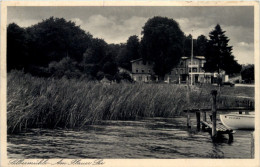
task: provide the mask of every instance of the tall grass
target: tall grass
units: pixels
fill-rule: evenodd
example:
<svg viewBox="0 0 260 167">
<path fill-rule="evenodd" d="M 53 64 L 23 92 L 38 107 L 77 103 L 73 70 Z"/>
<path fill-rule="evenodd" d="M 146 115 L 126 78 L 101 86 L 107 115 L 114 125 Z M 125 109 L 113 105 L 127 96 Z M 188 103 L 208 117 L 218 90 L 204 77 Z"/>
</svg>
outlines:
<svg viewBox="0 0 260 167">
<path fill-rule="evenodd" d="M 97 82 L 91 82 L 83 80 L 77 80 L 62 78 L 63 79 L 45 78 L 38 78 L 18 71 L 8 72 L 7 107 L 7 117 L 8 133 L 18 132 L 25 129 L 38 127 L 47 128 L 80 128 L 88 124 L 98 123 L 102 120 L 133 120 L 142 117 L 171 117 L 181 114 L 183 109 L 189 108 L 210 108 L 210 88 L 205 87 L 203 88 L 192 86 L 190 104 L 187 104 L 187 87 L 184 85 L 160 84 L 134 84 L 124 83 L 107 85 Z M 220 105 L 231 105 L 227 103 L 223 103 L 223 101 L 231 101 L 220 98 Z"/>
</svg>

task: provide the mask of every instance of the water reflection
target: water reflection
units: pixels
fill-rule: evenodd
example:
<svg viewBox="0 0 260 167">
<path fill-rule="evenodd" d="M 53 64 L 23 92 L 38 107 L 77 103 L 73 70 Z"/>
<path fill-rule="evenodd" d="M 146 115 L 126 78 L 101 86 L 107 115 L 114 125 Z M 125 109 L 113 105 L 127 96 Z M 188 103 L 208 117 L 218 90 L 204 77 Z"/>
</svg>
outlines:
<svg viewBox="0 0 260 167">
<path fill-rule="evenodd" d="M 251 131 L 237 131 L 234 135 L 234 140 L 231 144 L 227 142 L 227 136 L 224 136 L 222 142 L 213 143 L 209 134 L 205 132 L 197 132 L 193 126 L 191 130 L 186 129 L 186 119 L 181 117 L 179 118 L 149 118 L 137 121 L 105 121 L 100 125 L 87 126 L 79 131 L 69 130 L 64 130 L 32 129 L 28 132 L 17 135 L 8 135 L 8 158 L 72 158 L 134 158 L 167 158 L 171 159 L 178 158 L 250 158 L 250 135 Z"/>
</svg>

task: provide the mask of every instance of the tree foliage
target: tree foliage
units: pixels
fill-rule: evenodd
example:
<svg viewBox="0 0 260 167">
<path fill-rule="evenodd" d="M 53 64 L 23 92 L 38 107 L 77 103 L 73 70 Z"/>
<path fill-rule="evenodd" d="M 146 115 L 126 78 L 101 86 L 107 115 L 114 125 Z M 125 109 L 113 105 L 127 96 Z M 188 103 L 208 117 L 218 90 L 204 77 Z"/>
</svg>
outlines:
<svg viewBox="0 0 260 167">
<path fill-rule="evenodd" d="M 27 38 L 26 30 L 25 29 L 20 27 L 16 24 L 14 23 L 12 23 L 8 25 L 7 30 L 7 56 L 7 70 L 9 71 L 12 69 L 16 69 L 20 70 L 26 68 L 28 64 L 28 59 Z"/>
<path fill-rule="evenodd" d="M 137 59 L 142 57 L 144 61 L 150 61 L 154 62 L 154 71 L 162 80 L 166 73 L 170 72 L 174 66 L 178 64 L 181 56 L 185 56 L 189 57 L 191 54 L 191 35 L 185 36 L 181 30 L 177 22 L 172 19 L 157 16 L 148 20 L 143 27 L 141 42 L 136 34 L 129 37 L 126 43 L 116 44 L 107 44 L 103 39 L 93 38 L 91 34 L 83 30 L 73 22 L 60 18 L 51 17 L 27 28 L 23 28 L 14 23 L 8 25 L 7 30 L 7 71 L 14 69 L 23 70 L 37 76 L 58 78 L 62 77 L 73 78 L 78 78 L 85 75 L 88 79 L 95 79 L 100 80 L 104 77 L 115 80 L 123 79 L 130 80 L 128 75 L 119 73 L 118 66 L 131 70 L 131 60 Z M 232 54 L 232 46 L 228 46 L 229 39 L 225 35 L 225 33 L 218 24 L 210 34 L 210 41 L 203 34 L 193 41 L 193 55 L 205 56 L 207 61 L 205 68 L 208 71 L 218 71 L 223 68 L 228 74 L 240 72 L 241 66 L 237 63 Z"/>
<path fill-rule="evenodd" d="M 27 32 L 29 37 L 28 41 L 29 41 L 28 45 L 29 47 L 30 57 L 31 63 L 40 66 L 46 66 L 52 61 L 59 61 L 63 58 L 68 56 L 75 60 L 80 61 L 82 60 L 82 56 L 85 51 L 89 46 L 90 40 L 92 39 L 92 35 L 84 31 L 78 26 L 76 26 L 74 22 L 68 21 L 62 18 L 55 18 L 51 17 L 37 24 L 27 28 Z"/>
<path fill-rule="evenodd" d="M 183 56 L 186 57 L 190 57 L 191 55 L 191 39 L 192 37 L 189 33 L 189 35 L 184 37 L 183 53 Z"/>
<path fill-rule="evenodd" d="M 244 66 L 241 71 L 241 75 L 242 79 L 243 80 L 247 83 L 251 83 L 254 79 L 254 66 L 253 64 L 249 64 L 249 65 Z"/>
<path fill-rule="evenodd" d="M 8 25 L 7 32 L 7 57 L 8 71 L 15 69 L 21 69 L 34 75 L 45 77 L 54 76 L 52 77 L 59 78 L 65 76 L 68 78 L 77 78 L 81 75 L 86 75 L 93 79 L 97 79 L 98 72 L 110 75 L 112 79 L 117 72 L 117 63 L 114 61 L 117 53 L 118 52 L 116 46 L 107 44 L 103 39 L 93 38 L 91 34 L 87 33 L 78 26 L 76 26 L 74 22 L 68 21 L 62 18 L 58 18 L 50 17 L 50 18 L 42 21 L 36 24 L 26 28 L 22 28 L 14 23 Z"/>
<path fill-rule="evenodd" d="M 225 70 L 227 74 L 237 73 L 241 71 L 241 67 L 234 58 L 232 54 L 232 46 L 228 45 L 229 40 L 227 36 L 225 35 L 225 31 L 222 30 L 219 24 L 217 24 L 214 30 L 210 32 L 209 36 L 210 40 L 209 39 L 205 58 L 206 56 L 205 70 L 208 71 L 213 72 L 217 71 L 219 74 L 220 70 Z"/>
<path fill-rule="evenodd" d="M 200 56 L 205 56 L 206 54 L 207 45 L 208 41 L 207 37 L 203 35 L 202 35 L 198 36 L 198 37 L 196 41 L 197 46 L 196 44 L 197 47 L 197 55 Z"/>
<path fill-rule="evenodd" d="M 134 35 L 129 37 L 125 45 L 122 46 L 117 58 L 118 64 L 122 67 L 126 69 L 131 70 L 131 62 L 129 61 L 137 59 L 141 57 L 140 52 L 140 43 L 138 37 L 139 36 Z"/>
<path fill-rule="evenodd" d="M 177 65 L 182 55 L 183 49 L 183 42 L 184 34 L 181 30 L 177 22 L 172 19 L 157 16 L 150 19 L 146 22 L 143 28 L 142 32 L 143 36 L 141 40 L 141 52 L 143 57 L 145 61 L 148 60 L 154 62 L 154 72 L 162 79 L 166 73 L 170 72 L 173 67 Z"/>
</svg>

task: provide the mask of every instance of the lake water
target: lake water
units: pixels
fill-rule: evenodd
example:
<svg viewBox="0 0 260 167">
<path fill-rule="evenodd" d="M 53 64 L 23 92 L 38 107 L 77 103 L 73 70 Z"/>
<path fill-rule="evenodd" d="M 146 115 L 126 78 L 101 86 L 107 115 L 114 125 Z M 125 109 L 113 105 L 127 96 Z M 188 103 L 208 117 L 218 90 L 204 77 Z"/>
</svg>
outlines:
<svg viewBox="0 0 260 167">
<path fill-rule="evenodd" d="M 232 143 L 228 143 L 228 135 L 224 136 L 219 142 L 213 143 L 208 132 L 197 132 L 195 127 L 196 123 L 193 116 L 193 126 L 190 131 L 186 127 L 186 118 L 182 117 L 177 118 L 149 118 L 137 121 L 105 121 L 100 125 L 96 125 L 88 126 L 80 131 L 66 130 L 30 129 L 30 131 L 16 135 L 8 135 L 8 142 L 7 149 L 9 158 L 23 158 L 27 159 L 32 158 L 36 158 L 41 159 L 46 158 L 64 158 L 68 159 L 85 158 L 103 159 L 114 158 L 136 158 L 140 159 L 149 158 L 173 159 L 180 158 L 251 158 L 251 135 L 252 131 L 247 131 L 237 130 L 234 135 L 234 139 Z"/>
</svg>

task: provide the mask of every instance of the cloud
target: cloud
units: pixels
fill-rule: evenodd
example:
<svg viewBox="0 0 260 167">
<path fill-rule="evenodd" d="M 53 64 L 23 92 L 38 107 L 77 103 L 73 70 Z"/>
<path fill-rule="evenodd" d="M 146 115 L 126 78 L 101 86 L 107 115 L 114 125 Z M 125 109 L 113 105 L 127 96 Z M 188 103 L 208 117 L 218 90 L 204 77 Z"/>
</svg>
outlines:
<svg viewBox="0 0 260 167">
<path fill-rule="evenodd" d="M 101 38 L 105 39 L 106 42 L 111 43 L 122 43 L 126 42 L 129 36 L 133 35 L 137 35 L 140 37 L 142 29 L 142 27 L 145 23 L 147 20 L 147 18 L 134 16 L 130 17 L 127 19 L 120 19 L 116 16 L 112 16 L 108 17 L 101 15 L 92 15 L 84 21 L 81 20 L 77 18 L 78 19 L 73 19 L 71 20 L 76 20 L 76 24 L 81 26 L 85 31 L 90 32 L 93 36 L 97 38 Z"/>
<path fill-rule="evenodd" d="M 232 26 L 224 24 L 220 24 L 222 29 L 222 30 L 226 31 L 225 34 L 230 40 L 229 42 L 229 46 L 233 46 L 233 54 L 238 62 L 242 64 L 250 63 L 253 64 L 254 62 L 254 32 L 252 27 L 234 26 L 232 24 Z M 179 24 L 183 32 L 187 35 L 192 34 L 194 39 L 195 38 L 196 38 L 200 35 L 204 35 L 208 38 L 209 33 L 213 30 L 216 25 L 216 24 L 212 23 L 212 21 L 206 20 L 201 19 L 203 18 L 199 18 L 193 17 L 195 18 L 180 18 L 176 19 L 176 20 Z"/>
<path fill-rule="evenodd" d="M 73 18 L 70 20 L 74 22 L 78 25 L 84 24 L 83 23 L 83 21 L 79 18 Z"/>
<path fill-rule="evenodd" d="M 234 55 L 236 60 L 238 60 L 238 63 L 243 64 L 254 64 L 254 44 L 252 43 L 241 42 L 234 44 L 233 49 L 233 55 Z"/>
</svg>

